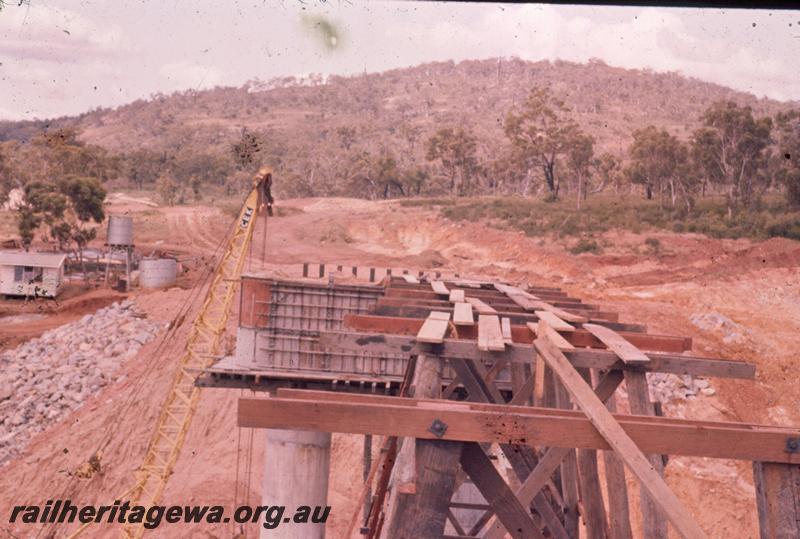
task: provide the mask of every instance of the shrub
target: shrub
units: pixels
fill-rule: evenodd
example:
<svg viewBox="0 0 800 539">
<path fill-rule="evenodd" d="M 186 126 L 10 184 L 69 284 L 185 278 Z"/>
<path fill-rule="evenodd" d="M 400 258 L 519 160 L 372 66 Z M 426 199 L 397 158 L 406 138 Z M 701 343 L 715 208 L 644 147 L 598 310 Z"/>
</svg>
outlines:
<svg viewBox="0 0 800 539">
<path fill-rule="evenodd" d="M 778 216 L 766 224 L 766 234 L 770 237 L 783 237 L 798 240 L 800 240 L 800 215 L 795 213 Z"/>
<path fill-rule="evenodd" d="M 602 253 L 602 248 L 595 240 L 591 239 L 580 239 L 569 251 L 573 254 L 577 255 L 585 253 L 598 254 Z"/>
<path fill-rule="evenodd" d="M 661 244 L 659 239 L 651 237 L 649 237 L 644 240 L 645 245 L 650 252 L 655 253 L 659 253 L 661 249 Z"/>
</svg>

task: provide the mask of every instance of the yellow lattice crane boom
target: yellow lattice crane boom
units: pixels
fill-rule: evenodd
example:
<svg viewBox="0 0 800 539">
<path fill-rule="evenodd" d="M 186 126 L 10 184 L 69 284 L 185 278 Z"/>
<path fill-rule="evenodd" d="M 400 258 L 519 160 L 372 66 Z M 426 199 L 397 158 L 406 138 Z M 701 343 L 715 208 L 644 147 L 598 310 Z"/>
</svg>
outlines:
<svg viewBox="0 0 800 539">
<path fill-rule="evenodd" d="M 117 498 L 130 501 L 131 506 L 140 505 L 147 507 L 158 503 L 180 453 L 197 406 L 200 389 L 194 385 L 198 374 L 208 367 L 221 352 L 223 339 L 231 307 L 252 237 L 256 219 L 261 207 L 266 206 L 271 215 L 272 197 L 270 192 L 272 177 L 271 169 L 261 169 L 254 179 L 253 188 L 247 197 L 239 214 L 236 226 L 210 282 L 205 299 L 191 328 L 184 351 L 180 359 L 171 385 L 152 434 L 143 463 L 136 471 L 136 480 L 133 487 Z M 122 538 L 140 538 L 145 531 L 142 524 L 126 524 L 123 528 Z M 77 537 L 88 526 L 83 526 L 69 537 Z"/>
</svg>

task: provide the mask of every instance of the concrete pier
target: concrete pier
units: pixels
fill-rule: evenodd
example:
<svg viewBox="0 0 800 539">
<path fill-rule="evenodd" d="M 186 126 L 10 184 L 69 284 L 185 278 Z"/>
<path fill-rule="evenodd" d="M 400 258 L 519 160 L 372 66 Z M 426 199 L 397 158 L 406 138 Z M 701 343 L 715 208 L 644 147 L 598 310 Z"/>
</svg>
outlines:
<svg viewBox="0 0 800 539">
<path fill-rule="evenodd" d="M 268 429 L 266 435 L 264 474 L 262 497 L 262 504 L 266 506 L 286 506 L 284 517 L 292 518 L 296 509 L 301 506 L 309 506 L 313 509 L 317 506 L 327 506 L 328 479 L 330 463 L 331 433 Z M 325 537 L 325 524 L 282 522 L 274 529 L 261 529 L 260 538 L 265 539 L 321 539 Z"/>
</svg>

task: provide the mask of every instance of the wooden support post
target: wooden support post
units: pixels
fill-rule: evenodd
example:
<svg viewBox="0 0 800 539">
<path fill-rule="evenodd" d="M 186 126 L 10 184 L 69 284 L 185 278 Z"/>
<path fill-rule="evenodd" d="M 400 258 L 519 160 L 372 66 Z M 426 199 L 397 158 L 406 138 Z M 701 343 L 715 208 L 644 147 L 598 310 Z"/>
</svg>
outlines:
<svg viewBox="0 0 800 539">
<path fill-rule="evenodd" d="M 562 496 L 564 503 L 564 526 L 567 533 L 570 537 L 579 537 L 579 519 L 578 504 L 579 500 L 578 489 L 578 473 L 576 451 L 569 448 L 561 460 L 560 469 Z M 556 407 L 563 409 L 572 409 L 568 392 L 559 380 L 555 379 L 554 384 Z"/>
<path fill-rule="evenodd" d="M 535 340 L 536 348 L 570 393 L 575 403 L 586 415 L 597 430 L 637 477 L 652 499 L 664 512 L 680 535 L 685 538 L 706 538 L 705 533 L 692 516 L 682 505 L 641 451 L 629 436 L 572 366 L 562 352 L 545 337 Z"/>
<path fill-rule="evenodd" d="M 510 535 L 515 539 L 544 538 L 541 532 L 532 519 L 527 509 L 520 502 L 499 474 L 479 444 L 475 443 L 465 443 L 461 455 L 461 466 L 470 477 L 478 488 Z"/>
<path fill-rule="evenodd" d="M 608 497 L 609 513 L 609 539 L 633 539 L 630 521 L 630 514 L 624 466 L 620 458 L 612 451 L 603 451 L 603 455 Z M 616 399 L 613 394 L 606 402 L 607 409 L 612 413 L 616 413 Z"/>
<path fill-rule="evenodd" d="M 788 539 L 800 537 L 800 465 L 762 462 L 753 462 L 754 483 L 756 488 L 756 499 L 758 511 L 760 535 L 761 539 Z M 793 442 L 787 442 L 787 447 Z"/>
<path fill-rule="evenodd" d="M 602 491 L 599 478 L 597 460 L 597 451 L 590 449 L 578 449 L 577 453 L 580 493 L 580 498 L 583 510 L 582 515 L 586 527 L 588 539 L 605 539 L 608 535 L 605 508 Z M 590 371 L 585 368 L 578 371 L 588 384 L 592 383 Z"/>
<path fill-rule="evenodd" d="M 131 288 L 130 277 L 130 250 L 126 247 L 125 254 L 125 292 L 129 292 Z"/>
<path fill-rule="evenodd" d="M 325 274 L 325 264 L 320 264 L 319 267 L 319 278 L 323 278 Z"/>
<path fill-rule="evenodd" d="M 538 496 L 543 487 L 548 483 L 550 477 L 558 470 L 563 459 L 572 450 L 567 448 L 549 447 L 539 461 L 533 471 L 529 474 L 520 487 L 516 490 L 515 495 L 524 503 L 528 502 Z M 600 381 L 595 389 L 598 398 L 603 401 L 611 397 L 622 380 L 622 372 L 610 372 Z M 504 536 L 502 528 L 494 524 L 484 536 L 484 539 L 500 539 Z M 549 379 L 547 383 L 548 387 L 552 387 L 554 383 L 552 373 L 548 368 Z M 555 404 L 553 400 L 547 402 Z M 548 391 L 548 395 L 554 392 Z M 556 397 L 551 394 L 552 399 Z"/>
<path fill-rule="evenodd" d="M 626 386 L 631 414 L 638 415 L 655 416 L 654 408 L 650 400 L 646 373 L 626 370 L 625 375 Z M 666 518 L 647 493 L 643 485 L 640 491 L 640 507 L 642 515 L 642 523 L 643 532 L 648 538 L 659 539 L 667 539 L 668 529 Z M 661 455 L 646 455 L 656 473 L 663 477 L 664 473 L 664 464 Z"/>
<path fill-rule="evenodd" d="M 495 384 L 486 382 L 487 378 L 483 365 L 480 361 L 457 360 L 451 363 L 468 392 L 469 400 L 477 402 L 502 403 L 503 398 Z M 536 464 L 536 457 L 531 448 L 507 443 L 500 443 L 499 447 L 511 465 L 520 482 L 526 479 Z M 560 539 L 567 539 L 568 535 L 565 531 L 558 517 L 553 510 L 549 501 L 538 491 L 525 501 L 536 509 L 553 537 Z M 502 528 L 498 528 L 497 533 Z"/>
<path fill-rule="evenodd" d="M 439 537 L 443 535 L 449 503 L 455 488 L 455 482 L 462 446 L 460 442 L 423 440 L 405 437 L 395 464 L 387 521 L 383 537 L 389 538 L 402 537 Z M 442 360 L 435 355 L 423 354 L 417 357 L 412 386 L 413 398 L 441 398 Z"/>
<path fill-rule="evenodd" d="M 369 282 L 374 282 L 375 280 L 375 268 L 370 268 L 369 273 Z"/>
<path fill-rule="evenodd" d="M 370 472 L 372 465 L 372 435 L 369 434 L 364 435 L 363 448 L 363 478 L 365 485 L 366 493 L 365 491 L 363 510 L 363 518 L 364 522 L 368 518 L 372 501 L 372 491 L 371 484 L 369 484 Z"/>
<path fill-rule="evenodd" d="M 303 278 L 308 277 L 309 271 L 309 263 L 305 262 L 304 264 L 303 262 L 303 271 L 302 276 L 305 277 Z"/>
</svg>

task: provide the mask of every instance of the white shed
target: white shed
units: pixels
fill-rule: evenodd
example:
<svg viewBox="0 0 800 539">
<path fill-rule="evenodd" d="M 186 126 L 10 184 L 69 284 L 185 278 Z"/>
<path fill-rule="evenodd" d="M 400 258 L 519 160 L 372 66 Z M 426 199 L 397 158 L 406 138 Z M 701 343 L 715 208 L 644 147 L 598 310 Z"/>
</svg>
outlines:
<svg viewBox="0 0 800 539">
<path fill-rule="evenodd" d="M 64 268 L 67 255 L 62 253 L 42 253 L 18 251 L 0 251 L 0 294 L 24 296 L 53 297 L 57 296 L 64 280 Z"/>
</svg>

